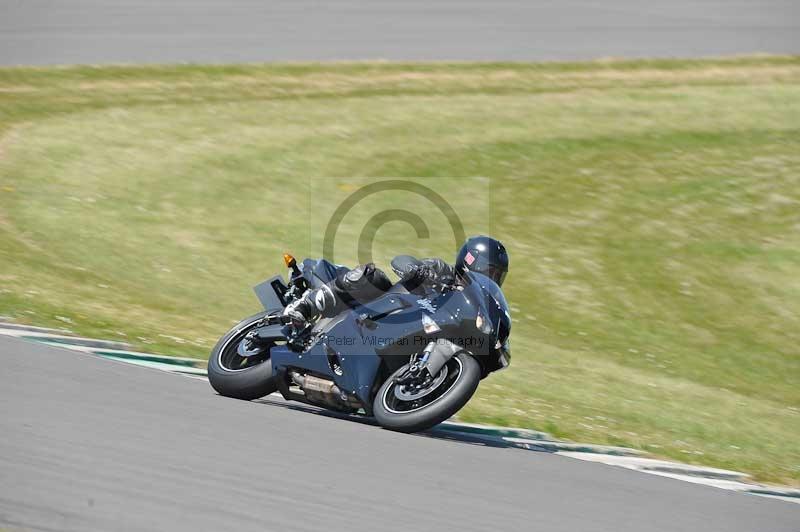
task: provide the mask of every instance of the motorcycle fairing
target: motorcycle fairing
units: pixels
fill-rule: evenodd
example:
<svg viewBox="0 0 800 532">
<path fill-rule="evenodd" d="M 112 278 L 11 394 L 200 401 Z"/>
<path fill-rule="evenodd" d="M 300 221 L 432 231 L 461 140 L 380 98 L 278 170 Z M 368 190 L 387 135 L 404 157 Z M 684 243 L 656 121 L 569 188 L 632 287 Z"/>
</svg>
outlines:
<svg viewBox="0 0 800 532">
<path fill-rule="evenodd" d="M 510 356 L 506 340 L 510 331 L 510 314 L 501 289 L 486 276 L 470 272 L 466 285 L 459 290 L 451 290 L 427 298 L 396 288 L 365 305 L 359 305 L 331 319 L 319 322 L 311 332 L 314 338 L 310 346 L 300 354 L 285 345 L 275 345 L 270 352 L 274 375 L 278 376 L 279 388 L 286 399 L 304 400 L 288 390 L 288 371 L 295 369 L 331 380 L 342 390 L 356 396 L 369 415 L 375 386 L 380 372 L 388 373 L 397 369 L 407 362 L 409 356 L 422 350 L 428 342 L 440 338 L 456 338 L 465 331 L 474 331 L 478 312 L 493 325 L 490 334 L 472 332 L 477 343 L 468 350 L 481 362 L 484 376 L 490 372 L 507 366 Z M 336 277 L 340 268 L 325 260 L 315 261 L 306 259 L 302 265 L 303 275 L 313 286 L 328 282 Z M 422 325 L 422 314 L 427 314 L 441 330 L 434 335 L 425 334 Z M 341 371 L 334 372 L 333 361 L 337 363 Z"/>
</svg>

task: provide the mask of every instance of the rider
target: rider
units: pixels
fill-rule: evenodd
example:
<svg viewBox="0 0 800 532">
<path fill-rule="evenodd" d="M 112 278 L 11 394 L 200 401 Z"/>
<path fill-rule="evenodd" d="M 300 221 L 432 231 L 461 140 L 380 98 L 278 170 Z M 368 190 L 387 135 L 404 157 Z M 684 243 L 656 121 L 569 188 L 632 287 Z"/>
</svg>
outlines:
<svg viewBox="0 0 800 532">
<path fill-rule="evenodd" d="M 476 236 L 467 239 L 458 252 L 454 268 L 437 258 L 416 259 L 407 255 L 398 256 L 392 262 L 393 269 L 400 277 L 400 282 L 407 286 L 434 285 L 451 285 L 467 270 L 484 274 L 501 286 L 507 273 L 509 261 L 507 253 L 502 243 L 488 236 Z M 316 289 L 307 291 L 302 297 L 288 305 L 283 314 L 290 316 L 296 329 L 301 330 L 318 317 L 333 317 L 349 306 L 366 303 L 376 298 L 390 289 L 392 284 L 384 272 L 370 262 L 339 274 L 336 279 Z"/>
</svg>

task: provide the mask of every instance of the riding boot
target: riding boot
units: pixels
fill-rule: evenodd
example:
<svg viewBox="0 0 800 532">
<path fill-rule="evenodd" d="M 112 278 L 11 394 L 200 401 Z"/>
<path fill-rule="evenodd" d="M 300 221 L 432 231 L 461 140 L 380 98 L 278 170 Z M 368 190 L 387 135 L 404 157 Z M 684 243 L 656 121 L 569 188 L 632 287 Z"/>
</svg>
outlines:
<svg viewBox="0 0 800 532">
<path fill-rule="evenodd" d="M 302 330 L 309 324 L 321 316 L 327 317 L 334 314 L 334 308 L 338 306 L 336 303 L 337 298 L 334 291 L 330 285 L 326 284 L 316 289 L 308 290 L 298 299 L 288 305 L 282 313 L 290 317 L 296 330 Z"/>
</svg>

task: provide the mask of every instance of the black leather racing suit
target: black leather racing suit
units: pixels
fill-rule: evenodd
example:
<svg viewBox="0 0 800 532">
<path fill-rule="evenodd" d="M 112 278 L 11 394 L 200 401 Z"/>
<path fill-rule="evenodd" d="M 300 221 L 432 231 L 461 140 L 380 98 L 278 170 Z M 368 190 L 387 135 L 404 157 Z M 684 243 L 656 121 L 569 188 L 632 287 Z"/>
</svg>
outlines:
<svg viewBox="0 0 800 532">
<path fill-rule="evenodd" d="M 368 303 L 390 289 L 392 284 L 386 274 L 371 262 L 339 273 L 336 279 L 319 288 L 309 291 L 296 301 L 287 306 L 284 313 L 290 316 L 298 325 L 302 325 L 320 316 L 331 317 L 354 305 Z M 428 284 L 453 284 L 455 277 L 453 268 L 439 258 L 417 259 L 407 255 L 401 255 L 392 260 L 392 268 L 400 277 L 400 282 L 410 289 Z"/>
</svg>

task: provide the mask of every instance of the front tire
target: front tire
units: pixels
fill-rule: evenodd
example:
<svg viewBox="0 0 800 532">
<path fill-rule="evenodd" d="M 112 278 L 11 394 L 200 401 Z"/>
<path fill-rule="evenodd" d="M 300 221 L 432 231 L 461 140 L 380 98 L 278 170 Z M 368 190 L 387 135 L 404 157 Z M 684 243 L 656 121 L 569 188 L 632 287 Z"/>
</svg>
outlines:
<svg viewBox="0 0 800 532">
<path fill-rule="evenodd" d="M 263 397 L 277 391 L 277 386 L 272 373 L 272 365 L 269 358 L 269 349 L 266 350 L 266 356 L 240 357 L 236 352 L 238 345 L 247 333 L 254 328 L 257 322 L 268 313 L 263 312 L 245 319 L 240 322 L 221 338 L 212 351 L 208 363 L 208 376 L 210 384 L 220 395 L 245 400 L 251 400 Z"/>
<path fill-rule="evenodd" d="M 373 415 L 380 425 L 386 429 L 408 433 L 422 431 L 441 423 L 455 414 L 467 403 L 477 389 L 481 376 L 480 365 L 469 353 L 462 352 L 451 358 L 434 381 L 436 389 L 417 400 L 402 400 L 403 392 L 397 392 L 394 377 L 402 374 L 408 369 L 408 365 L 404 366 L 389 377 L 379 390 L 373 402 Z M 440 379 L 441 373 L 447 371 L 446 375 Z"/>
</svg>

